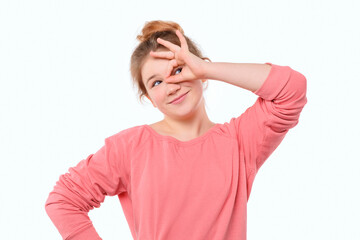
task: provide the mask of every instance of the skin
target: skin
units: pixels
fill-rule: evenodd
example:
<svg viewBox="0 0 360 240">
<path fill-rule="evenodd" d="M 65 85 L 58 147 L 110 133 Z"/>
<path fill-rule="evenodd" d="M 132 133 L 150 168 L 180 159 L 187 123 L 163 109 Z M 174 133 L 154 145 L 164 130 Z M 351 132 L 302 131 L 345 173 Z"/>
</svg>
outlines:
<svg viewBox="0 0 360 240">
<path fill-rule="evenodd" d="M 206 114 L 203 97 L 202 83 L 208 79 L 217 80 L 251 91 L 254 93 L 261 87 L 269 75 L 272 68 L 270 64 L 245 63 L 207 62 L 200 58 L 189 52 L 185 37 L 177 29 L 176 33 L 180 40 L 182 46 L 178 46 L 160 38 L 156 40 L 168 50 L 161 50 L 154 52 L 151 51 L 142 68 L 142 77 L 148 92 L 147 96 L 154 106 L 158 108 L 164 115 L 164 120 L 150 125 L 156 131 L 164 135 L 169 135 L 184 141 L 192 139 L 202 135 L 216 124 L 211 122 Z M 181 103 L 176 105 L 168 104 L 171 100 L 181 95 L 189 90 L 185 100 Z M 148 83 L 146 83 L 147 79 L 154 74 L 159 75 Z M 153 88 L 154 80 L 158 80 Z M 181 72 L 177 67 L 182 67 Z"/>
<path fill-rule="evenodd" d="M 216 124 L 209 120 L 205 108 L 203 92 L 204 73 L 202 67 L 205 61 L 189 52 L 185 39 L 181 33 L 177 31 L 176 35 L 180 38 L 181 47 L 159 38 L 157 41 L 171 51 L 163 51 L 151 52 L 147 57 L 141 70 L 142 78 L 147 91 L 146 97 L 151 101 L 154 107 L 159 109 L 164 115 L 164 119 L 156 123 L 149 125 L 155 130 L 163 135 L 170 135 L 180 140 L 186 141 L 200 136 Z M 185 100 L 179 104 L 170 104 L 169 102 L 188 91 Z M 148 78 L 157 73 L 156 77 L 147 82 Z"/>
</svg>

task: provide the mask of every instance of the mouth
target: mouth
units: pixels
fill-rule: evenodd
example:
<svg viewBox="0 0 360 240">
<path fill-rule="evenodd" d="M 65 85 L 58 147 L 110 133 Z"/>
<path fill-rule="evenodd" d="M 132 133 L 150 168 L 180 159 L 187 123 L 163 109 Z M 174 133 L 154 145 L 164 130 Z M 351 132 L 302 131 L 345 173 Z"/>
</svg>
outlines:
<svg viewBox="0 0 360 240">
<path fill-rule="evenodd" d="M 171 104 L 176 104 L 182 102 L 185 98 L 187 94 L 189 91 L 185 93 L 175 99 L 168 103 Z"/>
</svg>

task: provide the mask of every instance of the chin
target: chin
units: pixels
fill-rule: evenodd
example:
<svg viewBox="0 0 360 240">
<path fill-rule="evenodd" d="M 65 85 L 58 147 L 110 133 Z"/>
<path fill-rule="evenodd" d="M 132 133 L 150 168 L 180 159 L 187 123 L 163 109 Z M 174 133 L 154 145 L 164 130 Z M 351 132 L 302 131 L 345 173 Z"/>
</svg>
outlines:
<svg viewBox="0 0 360 240">
<path fill-rule="evenodd" d="M 198 110 L 194 105 L 187 104 L 185 107 L 185 105 L 180 107 L 179 108 L 172 111 L 167 111 L 163 114 L 165 114 L 171 118 L 180 120 L 181 119 L 185 120 L 193 116 Z"/>
</svg>

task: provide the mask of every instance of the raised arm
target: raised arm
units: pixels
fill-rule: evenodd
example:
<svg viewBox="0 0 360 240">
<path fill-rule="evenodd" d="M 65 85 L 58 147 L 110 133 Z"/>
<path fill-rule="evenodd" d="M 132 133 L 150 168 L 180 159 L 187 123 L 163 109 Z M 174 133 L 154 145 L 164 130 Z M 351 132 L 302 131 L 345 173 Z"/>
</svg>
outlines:
<svg viewBox="0 0 360 240">
<path fill-rule="evenodd" d="M 222 81 L 254 92 L 261 87 L 266 78 L 269 74 L 272 65 L 267 64 L 251 63 L 240 63 L 218 62 L 204 62 L 204 67 L 205 79 L 210 79 Z"/>
<path fill-rule="evenodd" d="M 181 43 L 181 47 L 170 42 L 160 38 L 156 40 L 171 51 L 161 51 L 157 52 L 151 51 L 150 55 L 157 58 L 162 58 L 170 60 L 165 78 L 165 82 L 170 83 L 202 79 L 210 79 L 223 81 L 249 90 L 254 92 L 261 86 L 269 72 L 271 67 L 267 64 L 247 63 L 210 62 L 205 61 L 189 51 L 186 39 L 181 33 L 178 29 L 176 33 Z M 173 69 L 179 66 L 183 66 L 180 74 L 172 75 Z"/>
<path fill-rule="evenodd" d="M 208 63 L 205 71 L 207 78 L 223 81 L 228 83 L 251 91 L 259 96 L 254 104 L 239 116 L 231 119 L 230 125 L 236 134 L 239 143 L 240 161 L 244 161 L 247 177 L 247 190 L 249 198 L 254 178 L 260 167 L 281 142 L 290 128 L 295 127 L 299 120 L 300 114 L 304 106 L 307 102 L 306 91 L 307 82 L 305 77 L 300 73 L 287 66 L 282 66 L 269 63 L 263 64 L 231 63 Z"/>
<path fill-rule="evenodd" d="M 79 239 L 96 240 L 101 239 L 88 216 L 88 212 L 95 207 L 99 207 L 104 200 L 106 195 L 117 195 L 125 191 L 127 182 L 123 160 L 123 152 L 119 145 L 115 145 L 110 138 L 105 138 L 105 145 L 94 154 L 90 154 L 87 158 L 81 161 L 74 167 L 69 168 L 69 173 L 62 174 L 53 189 L 49 195 L 45 205 L 46 212 L 58 230 L 63 239 Z"/>
</svg>

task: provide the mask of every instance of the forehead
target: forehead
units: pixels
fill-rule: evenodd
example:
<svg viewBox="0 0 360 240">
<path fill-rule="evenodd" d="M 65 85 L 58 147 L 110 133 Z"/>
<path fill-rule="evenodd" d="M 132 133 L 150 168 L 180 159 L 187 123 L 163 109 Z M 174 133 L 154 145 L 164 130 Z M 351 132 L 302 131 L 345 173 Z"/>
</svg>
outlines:
<svg viewBox="0 0 360 240">
<path fill-rule="evenodd" d="M 155 71 L 158 68 L 162 68 L 168 64 L 169 60 L 167 59 L 159 58 L 155 58 L 149 55 L 144 61 L 142 68 L 142 72 L 146 72 L 150 71 L 155 68 Z"/>
<path fill-rule="evenodd" d="M 167 70 L 168 64 L 170 60 L 166 59 L 159 58 L 155 58 L 149 55 L 145 60 L 141 69 L 141 73 L 143 81 L 146 84 L 148 78 L 155 74 L 161 75 L 165 75 Z"/>
</svg>

